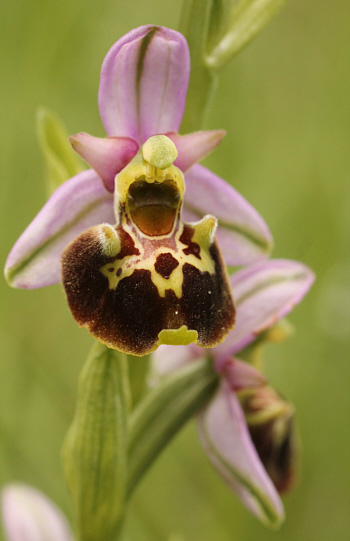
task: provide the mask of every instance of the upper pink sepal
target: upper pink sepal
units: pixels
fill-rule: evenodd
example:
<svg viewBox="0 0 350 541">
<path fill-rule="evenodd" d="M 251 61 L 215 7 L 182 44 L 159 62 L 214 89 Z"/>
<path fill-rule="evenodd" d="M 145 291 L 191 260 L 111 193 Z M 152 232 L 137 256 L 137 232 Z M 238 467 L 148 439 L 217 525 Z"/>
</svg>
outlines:
<svg viewBox="0 0 350 541">
<path fill-rule="evenodd" d="M 267 378 L 258 370 L 251 365 L 236 358 L 230 358 L 220 365 L 216 364 L 215 366 L 217 371 L 222 374 L 229 383 L 232 390 L 237 391 L 244 388 L 260 387 L 267 384 Z"/>
<path fill-rule="evenodd" d="M 147 25 L 134 29 L 116 42 L 108 52 L 102 64 L 99 94 L 99 106 L 102 121 L 108 135 L 130 137 L 142 145 L 151 135 L 178 131 L 183 114 L 189 77 L 190 61 L 188 46 L 185 38 L 178 32 L 161 26 Z"/>
<path fill-rule="evenodd" d="M 115 177 L 131 160 L 136 154 L 139 148 L 138 143 L 131 138 L 123 137 L 112 137 L 100 138 L 92 136 L 86 133 L 79 133 L 69 138 L 73 148 L 96 172 L 102 180 L 107 190 L 112 193 L 114 192 Z"/>
<path fill-rule="evenodd" d="M 177 133 L 170 133 L 166 134 L 174 143 L 178 151 L 178 157 L 175 161 L 174 164 L 184 172 L 191 168 L 194 164 L 201 160 L 218 146 L 227 132 L 224 130 L 211 130 L 209 131 L 199 131 L 184 135 L 181 135 Z"/>
</svg>

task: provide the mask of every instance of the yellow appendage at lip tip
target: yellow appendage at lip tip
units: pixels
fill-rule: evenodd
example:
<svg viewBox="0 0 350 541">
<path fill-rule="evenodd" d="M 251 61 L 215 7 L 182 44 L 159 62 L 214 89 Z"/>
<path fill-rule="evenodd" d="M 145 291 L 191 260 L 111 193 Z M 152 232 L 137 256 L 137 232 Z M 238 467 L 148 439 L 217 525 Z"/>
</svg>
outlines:
<svg viewBox="0 0 350 541">
<path fill-rule="evenodd" d="M 115 228 L 108 224 L 102 224 L 102 225 L 98 233 L 99 239 L 103 253 L 107 256 L 112 257 L 117 255 L 121 249 L 121 245 L 120 241 L 119 236 Z"/>
<path fill-rule="evenodd" d="M 163 329 L 158 335 L 159 345 L 188 345 L 192 343 L 197 341 L 198 337 L 198 332 L 195 330 L 188 330 L 187 325 L 183 325 L 177 329 Z"/>
</svg>

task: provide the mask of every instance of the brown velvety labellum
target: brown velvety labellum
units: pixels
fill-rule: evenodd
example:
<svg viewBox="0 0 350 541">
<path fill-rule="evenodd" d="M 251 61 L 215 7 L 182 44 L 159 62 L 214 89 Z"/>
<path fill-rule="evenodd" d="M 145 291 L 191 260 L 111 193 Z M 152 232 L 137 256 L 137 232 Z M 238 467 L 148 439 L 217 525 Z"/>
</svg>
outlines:
<svg viewBox="0 0 350 541">
<path fill-rule="evenodd" d="M 66 249 L 63 255 L 63 281 L 69 305 L 74 317 L 80 326 L 85 326 L 92 335 L 110 347 L 136 355 L 144 355 L 156 349 L 158 345 L 158 334 L 165 329 L 178 329 L 185 325 L 190 330 L 198 331 L 198 344 L 204 347 L 213 347 L 223 340 L 234 325 L 235 312 L 232 298 L 218 247 L 214 241 L 209 250 L 214 269 L 212 273 L 200 270 L 184 256 L 179 256 L 179 261 L 169 252 L 164 252 L 155 257 L 148 269 L 142 267 L 143 262 L 142 255 L 129 234 L 120 227 L 116 228 L 121 243 L 119 253 L 111 257 L 105 255 L 100 239 L 100 230 L 104 226 L 97 226 L 88 230 L 75 239 Z M 173 288 L 172 277 L 181 270 L 182 282 L 179 295 Z M 124 256 L 121 261 L 120 254 Z"/>
<path fill-rule="evenodd" d="M 144 150 L 150 161 L 146 161 L 141 152 L 116 176 L 116 192 L 115 211 L 118 216 L 118 226 L 103 224 L 90 228 L 73 240 L 65 250 L 62 257 L 63 282 L 71 311 L 79 325 L 86 328 L 96 338 L 110 347 L 128 353 L 141 356 L 156 350 L 160 344 L 188 344 L 194 342 L 203 347 L 213 347 L 221 343 L 234 326 L 235 310 L 225 267 L 214 237 L 217 221 L 215 217 L 207 215 L 199 222 L 192 224 L 183 224 L 179 215 L 185 186 L 182 172 L 172 164 L 164 170 L 161 165 L 162 152 L 166 151 L 168 143 L 158 139 L 155 148 L 153 139 Z"/>
<path fill-rule="evenodd" d="M 295 429 L 293 418 L 285 422 L 283 438 L 281 434 L 276 432 L 280 427 L 275 420 L 259 425 L 255 425 L 249 426 L 250 435 L 265 468 L 279 493 L 283 493 L 289 490 L 295 481 L 295 473 L 297 461 L 297 450 Z"/>
</svg>

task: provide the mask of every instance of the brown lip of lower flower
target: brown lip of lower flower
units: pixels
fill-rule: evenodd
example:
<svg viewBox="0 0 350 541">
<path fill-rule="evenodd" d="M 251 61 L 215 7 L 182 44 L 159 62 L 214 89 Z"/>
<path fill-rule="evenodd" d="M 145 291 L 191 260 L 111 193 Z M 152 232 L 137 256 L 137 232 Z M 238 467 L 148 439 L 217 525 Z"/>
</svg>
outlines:
<svg viewBox="0 0 350 541">
<path fill-rule="evenodd" d="M 299 446 L 295 422 L 294 409 L 293 405 L 285 400 L 268 385 L 257 389 L 246 389 L 237 393 L 244 412 L 252 441 L 265 468 L 279 493 L 286 493 L 295 483 L 299 460 Z"/>
</svg>

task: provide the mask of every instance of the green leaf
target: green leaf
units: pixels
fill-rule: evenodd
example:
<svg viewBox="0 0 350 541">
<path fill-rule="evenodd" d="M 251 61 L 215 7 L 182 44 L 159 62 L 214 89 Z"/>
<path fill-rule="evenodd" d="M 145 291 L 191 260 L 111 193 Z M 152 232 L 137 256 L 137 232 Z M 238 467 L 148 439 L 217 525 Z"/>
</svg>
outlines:
<svg viewBox="0 0 350 541">
<path fill-rule="evenodd" d="M 63 124 L 55 113 L 48 108 L 40 107 L 37 113 L 37 133 L 40 146 L 43 154 L 46 167 L 46 183 L 48 195 L 50 195 L 64 182 L 85 169 L 82 161 L 72 148 L 69 142 L 69 136 Z"/>
<path fill-rule="evenodd" d="M 63 449 L 63 460 L 66 480 L 72 496 L 77 528 L 77 540 L 82 541 L 112 541 L 119 532 L 122 524 L 124 514 L 127 476 L 127 415 L 129 391 L 127 384 L 127 365 L 125 355 L 110 349 L 96 341 L 79 378 L 77 406 L 75 416 L 66 438 Z"/>
<path fill-rule="evenodd" d="M 191 57 L 191 73 L 184 115 L 181 127 L 183 133 L 195 131 L 203 128 L 209 108 L 219 80 L 218 70 L 253 39 L 271 20 L 283 5 L 284 0 L 186 0 L 183 4 L 180 22 L 180 31 L 187 39 Z"/>
<path fill-rule="evenodd" d="M 221 38 L 218 43 L 206 57 L 206 64 L 209 69 L 216 69 L 220 68 L 252 40 L 256 35 L 260 33 L 281 8 L 285 0 L 241 0 L 238 4 L 233 7 L 229 20 L 228 30 Z"/>
</svg>

